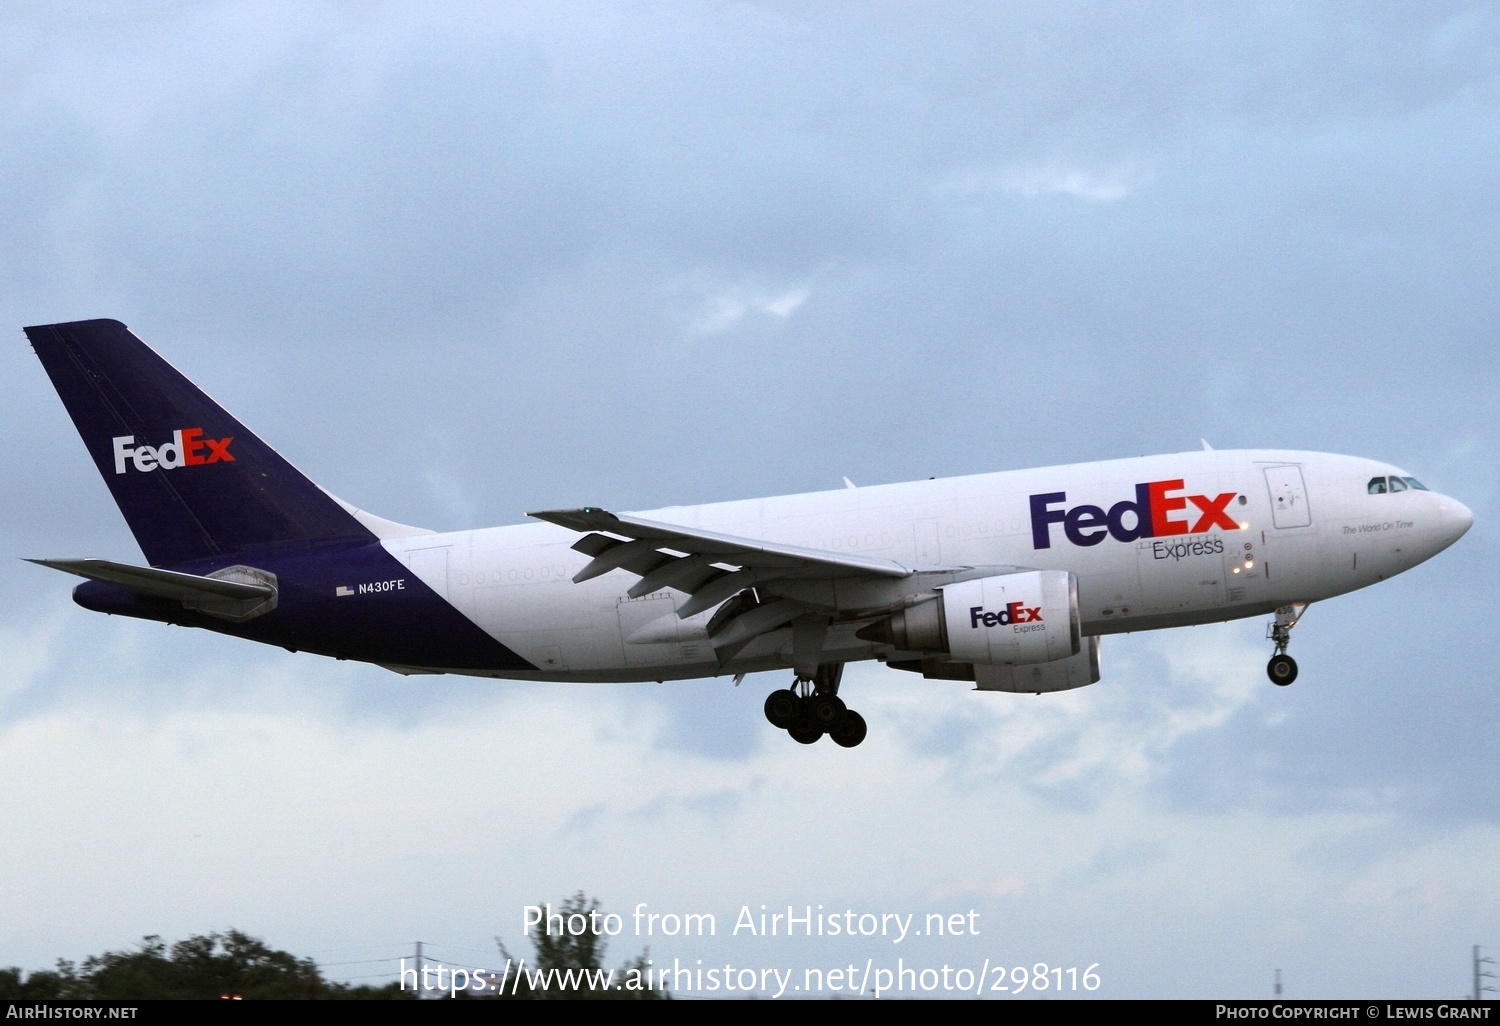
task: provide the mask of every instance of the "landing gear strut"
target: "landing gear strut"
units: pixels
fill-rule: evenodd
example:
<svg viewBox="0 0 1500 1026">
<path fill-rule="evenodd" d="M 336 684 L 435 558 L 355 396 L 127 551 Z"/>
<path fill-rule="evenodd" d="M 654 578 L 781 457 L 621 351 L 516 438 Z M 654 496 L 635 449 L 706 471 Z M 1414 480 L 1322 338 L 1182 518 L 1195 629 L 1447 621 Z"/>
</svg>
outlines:
<svg viewBox="0 0 1500 1026">
<path fill-rule="evenodd" d="M 1288 686 L 1297 678 L 1298 668 L 1294 659 L 1285 653 L 1290 641 L 1291 630 L 1296 624 L 1307 607 L 1308 603 L 1294 603 L 1280 608 L 1276 611 L 1274 622 L 1268 626 L 1267 637 L 1275 643 L 1276 651 L 1267 666 L 1267 675 L 1273 683 L 1279 686 Z"/>
<path fill-rule="evenodd" d="M 802 744 L 814 744 L 826 733 L 838 745 L 851 749 L 861 743 L 867 734 L 867 724 L 860 714 L 848 708 L 837 693 L 843 669 L 843 663 L 819 664 L 814 677 L 797 676 L 791 688 L 774 691 L 767 698 L 764 709 L 767 720 L 774 726 L 786 730 L 792 739 Z"/>
</svg>

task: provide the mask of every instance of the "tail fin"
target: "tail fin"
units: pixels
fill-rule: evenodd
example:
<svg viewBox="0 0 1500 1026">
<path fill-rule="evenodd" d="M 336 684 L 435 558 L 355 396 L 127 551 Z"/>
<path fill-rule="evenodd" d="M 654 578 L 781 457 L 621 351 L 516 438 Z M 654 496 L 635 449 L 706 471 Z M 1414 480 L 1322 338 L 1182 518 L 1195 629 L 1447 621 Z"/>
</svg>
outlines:
<svg viewBox="0 0 1500 1026">
<path fill-rule="evenodd" d="M 24 328 L 26 333 L 149 563 L 158 567 L 280 543 L 374 540 L 375 536 L 331 496 L 314 484 L 137 338 L 118 320 L 93 320 Z"/>
</svg>

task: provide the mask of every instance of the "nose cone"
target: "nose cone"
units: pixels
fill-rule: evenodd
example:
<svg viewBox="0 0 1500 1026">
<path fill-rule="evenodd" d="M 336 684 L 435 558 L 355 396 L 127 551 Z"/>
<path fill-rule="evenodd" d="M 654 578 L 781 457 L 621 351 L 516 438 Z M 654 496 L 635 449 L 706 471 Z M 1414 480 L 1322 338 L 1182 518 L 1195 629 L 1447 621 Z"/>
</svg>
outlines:
<svg viewBox="0 0 1500 1026">
<path fill-rule="evenodd" d="M 1473 515 L 1470 509 L 1456 500 L 1443 496 L 1439 499 L 1439 516 L 1440 530 L 1444 547 L 1451 545 L 1470 529 L 1473 522 Z"/>
</svg>

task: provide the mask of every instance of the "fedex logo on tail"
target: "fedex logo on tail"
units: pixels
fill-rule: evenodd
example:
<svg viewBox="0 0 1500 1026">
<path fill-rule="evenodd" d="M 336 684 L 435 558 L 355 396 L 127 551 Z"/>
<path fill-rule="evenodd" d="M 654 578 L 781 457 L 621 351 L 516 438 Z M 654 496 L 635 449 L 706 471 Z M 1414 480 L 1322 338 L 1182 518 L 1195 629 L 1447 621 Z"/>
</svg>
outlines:
<svg viewBox="0 0 1500 1026">
<path fill-rule="evenodd" d="M 138 471 L 149 472 L 158 469 L 173 469 L 219 462 L 234 462 L 234 457 L 228 450 L 234 436 L 218 439 L 204 437 L 201 426 L 175 430 L 171 440 L 158 446 L 145 445 L 135 446 L 135 436 L 117 436 L 112 439 L 115 474 L 125 474 L 128 462 Z"/>
<path fill-rule="evenodd" d="M 1108 537 L 1124 542 L 1145 538 L 1204 533 L 1214 528 L 1238 531 L 1239 525 L 1226 513 L 1226 507 L 1237 493 L 1231 492 L 1213 496 L 1183 494 L 1185 487 L 1182 478 L 1136 484 L 1134 501 L 1123 500 L 1105 509 L 1099 506 L 1083 504 L 1067 508 L 1065 491 L 1030 495 L 1031 522 L 1035 549 L 1048 549 L 1052 545 L 1051 525 L 1061 523 L 1067 539 L 1074 545 L 1087 547 L 1098 544 Z"/>
</svg>

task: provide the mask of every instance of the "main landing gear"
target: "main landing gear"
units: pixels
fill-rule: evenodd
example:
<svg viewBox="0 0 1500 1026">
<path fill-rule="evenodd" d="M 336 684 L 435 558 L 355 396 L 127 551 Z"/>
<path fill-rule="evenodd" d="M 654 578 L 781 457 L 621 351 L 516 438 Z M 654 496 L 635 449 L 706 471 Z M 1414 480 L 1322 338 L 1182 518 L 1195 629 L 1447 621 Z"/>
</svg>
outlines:
<svg viewBox="0 0 1500 1026">
<path fill-rule="evenodd" d="M 1298 668 L 1294 659 L 1285 653 L 1290 641 L 1290 633 L 1307 607 L 1308 603 L 1294 603 L 1277 609 L 1274 622 L 1268 626 L 1267 637 L 1275 643 L 1276 651 L 1267 666 L 1267 674 L 1271 681 L 1278 686 L 1288 686 L 1297 678 Z"/>
<path fill-rule="evenodd" d="M 860 714 L 848 708 L 837 693 L 843 669 L 843 663 L 819 665 L 813 678 L 798 676 L 790 689 L 782 689 L 772 692 L 767 698 L 764 709 L 767 720 L 773 725 L 786 731 L 796 741 L 802 744 L 814 744 L 825 734 L 842 747 L 851 748 L 860 744 L 867 735 L 867 724 Z"/>
</svg>

